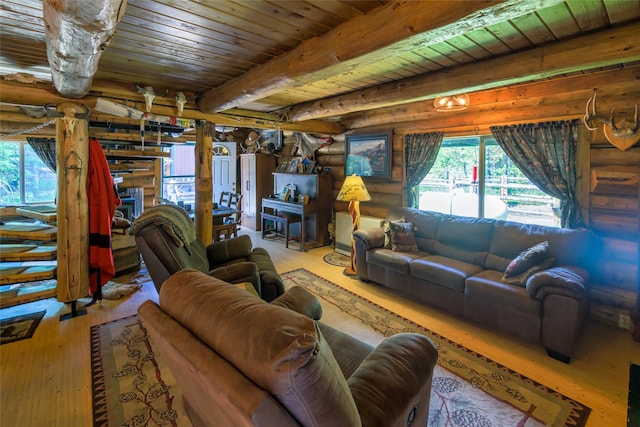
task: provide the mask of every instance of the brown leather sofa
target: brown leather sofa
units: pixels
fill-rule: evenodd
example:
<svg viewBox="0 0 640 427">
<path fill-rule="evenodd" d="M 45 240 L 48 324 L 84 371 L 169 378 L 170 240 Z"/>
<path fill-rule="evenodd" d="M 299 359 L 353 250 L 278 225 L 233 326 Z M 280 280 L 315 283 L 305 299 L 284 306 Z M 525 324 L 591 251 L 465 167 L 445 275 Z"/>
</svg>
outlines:
<svg viewBox="0 0 640 427">
<path fill-rule="evenodd" d="M 251 282 L 260 296 L 267 301 L 273 300 L 284 292 L 284 284 L 277 272 L 269 254 L 264 248 L 253 248 L 249 235 L 244 235 L 214 243 L 205 247 L 196 236 L 194 225 L 185 210 L 172 204 L 165 204 L 149 208 L 132 223 L 129 233 L 135 236 L 136 245 L 158 291 L 166 279 L 178 271 L 189 268 L 196 269 L 230 283 Z"/>
<path fill-rule="evenodd" d="M 303 288 L 294 287 L 270 304 L 241 289 L 195 270 L 182 270 L 169 278 L 160 289 L 160 305 L 148 300 L 140 306 L 138 312 L 157 349 L 166 357 L 167 362 L 183 392 L 183 401 L 189 418 L 194 426 L 310 426 L 325 427 L 427 425 L 432 374 L 437 360 L 437 351 L 429 338 L 419 334 L 399 334 L 388 338 L 375 348 L 311 318 L 318 317 L 312 300 L 318 301 Z"/>
<path fill-rule="evenodd" d="M 358 230 L 354 233 L 356 265 L 357 272 L 362 280 L 375 282 L 397 290 L 410 297 L 527 340 L 544 346 L 550 356 L 568 363 L 574 351 L 588 312 L 588 268 L 594 259 L 594 238 L 588 231 L 563 229 L 498 220 L 471 218 L 400 207 L 389 209 L 386 220 L 413 223 L 417 251 L 395 251 L 385 247 L 385 234 L 383 228 Z M 502 281 L 505 269 L 517 255 L 542 241 L 548 241 L 549 256 L 555 260 L 552 267 L 533 274 L 519 286 Z"/>
</svg>

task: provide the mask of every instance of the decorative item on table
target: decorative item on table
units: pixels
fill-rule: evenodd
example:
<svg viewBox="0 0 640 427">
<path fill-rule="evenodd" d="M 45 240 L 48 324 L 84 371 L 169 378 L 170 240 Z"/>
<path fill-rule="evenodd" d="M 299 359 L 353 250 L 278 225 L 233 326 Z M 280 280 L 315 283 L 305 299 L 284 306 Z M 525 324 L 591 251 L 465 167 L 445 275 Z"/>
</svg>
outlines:
<svg viewBox="0 0 640 427">
<path fill-rule="evenodd" d="M 290 190 L 288 186 L 284 186 L 278 196 L 279 199 L 285 201 L 287 201 L 289 197 L 290 191 Z"/>
<path fill-rule="evenodd" d="M 337 197 L 337 201 L 349 201 L 349 210 L 352 220 L 352 233 L 359 229 L 360 216 L 359 203 L 362 201 L 368 201 L 372 199 L 361 177 L 356 175 L 352 175 L 346 177 L 344 182 Z M 344 275 L 355 275 L 357 274 L 355 266 L 355 254 L 354 241 L 352 236 L 351 243 L 351 265 L 344 270 Z"/>
<path fill-rule="evenodd" d="M 297 198 L 297 203 L 302 204 L 308 204 L 309 202 L 309 195 L 301 194 L 299 194 Z"/>
<path fill-rule="evenodd" d="M 289 195 L 291 200 L 294 201 L 296 200 L 296 195 L 295 193 L 297 189 L 296 185 L 293 182 L 288 185 L 288 188 L 290 191 Z"/>
<path fill-rule="evenodd" d="M 289 163 L 288 161 L 284 161 L 284 162 L 278 164 L 276 171 L 278 173 L 285 173 L 287 172 L 289 167 Z"/>
<path fill-rule="evenodd" d="M 314 171 L 316 167 L 316 161 L 314 160 L 310 160 L 305 158 L 303 162 L 304 166 L 304 173 L 309 174 L 314 173 Z"/>
<path fill-rule="evenodd" d="M 291 159 L 289 162 L 287 173 L 297 173 L 298 159 Z"/>
</svg>

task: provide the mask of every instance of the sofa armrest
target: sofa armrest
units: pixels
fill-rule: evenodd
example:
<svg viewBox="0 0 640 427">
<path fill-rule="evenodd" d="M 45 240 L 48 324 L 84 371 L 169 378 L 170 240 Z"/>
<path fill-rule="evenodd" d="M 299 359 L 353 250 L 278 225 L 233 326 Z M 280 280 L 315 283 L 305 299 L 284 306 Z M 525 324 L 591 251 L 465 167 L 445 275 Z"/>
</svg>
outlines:
<svg viewBox="0 0 640 427">
<path fill-rule="evenodd" d="M 544 300 L 545 297 L 552 294 L 564 296 L 580 300 L 586 297 L 587 289 L 587 283 L 589 279 L 589 275 L 586 270 L 578 267 L 570 266 L 556 266 L 533 274 L 526 282 L 526 289 L 532 297 L 538 300 Z"/>
<path fill-rule="evenodd" d="M 426 426 L 427 422 L 433 370 L 437 362 L 438 354 L 434 344 L 424 335 L 412 333 L 400 333 L 386 339 L 372 351 L 348 380 L 349 385 L 364 426 L 404 426 L 409 425 Z"/>
<path fill-rule="evenodd" d="M 210 266 L 219 265 L 238 258 L 245 258 L 251 254 L 252 250 L 252 244 L 250 236 L 246 235 L 242 235 L 234 238 L 222 240 L 222 241 L 213 243 L 206 248 L 207 256 Z"/>
<path fill-rule="evenodd" d="M 382 227 L 376 228 L 362 229 L 356 230 L 353 234 L 353 238 L 362 242 L 367 250 L 385 246 L 384 245 L 385 239 L 384 231 Z"/>
<path fill-rule="evenodd" d="M 315 320 L 320 320 L 322 313 L 322 309 L 320 303 L 316 297 L 305 289 L 299 286 L 294 286 L 271 302 L 272 304 L 284 307 L 305 315 Z"/>
<path fill-rule="evenodd" d="M 248 282 L 252 283 L 258 295 L 261 295 L 260 277 L 257 264 L 250 262 L 238 262 L 210 270 L 207 274 L 211 276 L 229 283 L 235 283 Z"/>
</svg>

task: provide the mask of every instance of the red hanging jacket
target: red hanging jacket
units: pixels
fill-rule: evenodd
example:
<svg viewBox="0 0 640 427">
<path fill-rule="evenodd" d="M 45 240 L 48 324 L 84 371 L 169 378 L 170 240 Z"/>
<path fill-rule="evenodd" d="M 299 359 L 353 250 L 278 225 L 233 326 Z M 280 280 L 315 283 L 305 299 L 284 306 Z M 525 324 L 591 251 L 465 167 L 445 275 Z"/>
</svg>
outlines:
<svg viewBox="0 0 640 427">
<path fill-rule="evenodd" d="M 98 140 L 94 138 L 89 138 L 89 163 L 86 190 L 88 198 L 89 208 L 89 263 L 90 271 L 89 292 L 92 296 L 98 289 L 114 276 L 115 272 L 114 260 L 111 248 L 111 226 L 115 210 L 122 203 L 115 189 L 114 184 L 105 155 Z"/>
</svg>

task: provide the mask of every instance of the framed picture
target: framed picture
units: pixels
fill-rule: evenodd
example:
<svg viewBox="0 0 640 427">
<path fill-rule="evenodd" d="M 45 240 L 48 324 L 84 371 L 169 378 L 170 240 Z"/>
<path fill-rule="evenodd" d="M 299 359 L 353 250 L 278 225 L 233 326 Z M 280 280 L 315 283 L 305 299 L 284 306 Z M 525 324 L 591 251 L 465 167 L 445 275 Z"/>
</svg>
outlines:
<svg viewBox="0 0 640 427">
<path fill-rule="evenodd" d="M 377 133 L 348 135 L 346 138 L 345 162 L 346 166 L 345 173 L 346 176 L 355 174 L 361 176 L 382 179 L 389 179 L 391 175 L 391 130 Z"/>
<path fill-rule="evenodd" d="M 260 139 L 262 147 L 266 149 L 270 154 L 277 153 L 281 152 L 283 147 L 283 141 L 284 139 L 283 132 L 278 130 L 260 130 Z"/>
<path fill-rule="evenodd" d="M 276 172 L 281 173 L 286 173 L 289 167 L 289 163 L 290 162 L 286 161 L 279 164 L 278 165 Z"/>
<path fill-rule="evenodd" d="M 287 171 L 289 173 L 297 173 L 298 159 L 291 159 L 289 162 L 288 168 Z"/>
</svg>

